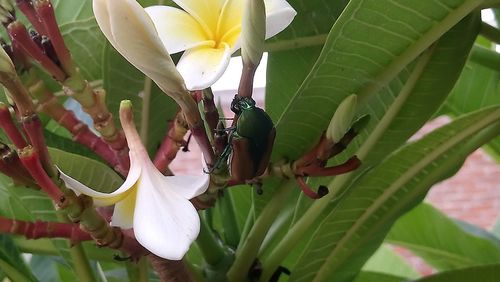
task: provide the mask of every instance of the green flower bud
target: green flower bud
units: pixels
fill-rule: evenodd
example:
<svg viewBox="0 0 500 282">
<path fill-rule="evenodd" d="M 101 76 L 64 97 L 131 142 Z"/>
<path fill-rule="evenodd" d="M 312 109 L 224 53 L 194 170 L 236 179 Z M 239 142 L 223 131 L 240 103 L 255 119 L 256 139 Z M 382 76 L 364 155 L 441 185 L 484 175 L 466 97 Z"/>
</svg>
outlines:
<svg viewBox="0 0 500 282">
<path fill-rule="evenodd" d="M 9 56 L 2 47 L 1 49 L 0 47 L 0 72 L 5 74 L 9 74 L 16 75 L 15 67 L 14 66 Z"/>
<path fill-rule="evenodd" d="M 244 12 L 242 22 L 241 43 L 242 45 L 241 52 L 244 63 L 251 63 L 256 66 L 259 65 L 264 49 L 264 43 L 266 35 L 266 14 L 264 0 L 247 0 L 245 3 Z"/>
<path fill-rule="evenodd" d="M 350 128 L 354 117 L 356 112 L 357 104 L 357 95 L 353 94 L 343 100 L 338 107 L 330 123 L 326 132 L 326 138 L 336 143 L 345 135 Z"/>
</svg>

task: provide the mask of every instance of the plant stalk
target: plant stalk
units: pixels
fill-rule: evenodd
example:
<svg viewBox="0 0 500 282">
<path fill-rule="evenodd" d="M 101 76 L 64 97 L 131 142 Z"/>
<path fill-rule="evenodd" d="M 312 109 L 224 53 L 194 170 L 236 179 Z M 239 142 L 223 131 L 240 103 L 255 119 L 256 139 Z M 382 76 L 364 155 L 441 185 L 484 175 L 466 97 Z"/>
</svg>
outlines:
<svg viewBox="0 0 500 282">
<path fill-rule="evenodd" d="M 236 258 L 232 266 L 228 272 L 227 277 L 229 281 L 243 281 L 246 279 L 251 266 L 258 254 L 261 245 L 268 231 L 284 205 L 286 204 L 286 200 L 293 189 L 290 187 L 294 185 L 294 181 L 288 181 L 288 182 L 280 186 L 263 210 L 255 222 L 246 239 L 241 246 L 236 252 Z"/>
</svg>

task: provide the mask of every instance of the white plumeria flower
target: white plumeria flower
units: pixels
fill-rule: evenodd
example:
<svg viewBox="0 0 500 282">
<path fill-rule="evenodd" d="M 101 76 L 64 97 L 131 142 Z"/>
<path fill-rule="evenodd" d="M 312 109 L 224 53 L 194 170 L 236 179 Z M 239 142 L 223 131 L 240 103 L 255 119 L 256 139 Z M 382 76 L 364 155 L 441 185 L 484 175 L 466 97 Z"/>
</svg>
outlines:
<svg viewBox="0 0 500 282">
<path fill-rule="evenodd" d="M 93 0 L 93 8 L 95 16 L 100 28 L 114 48 L 132 64 L 138 69 L 153 80 L 162 90 L 177 101 L 184 99 L 183 95 L 189 95 L 183 79 L 177 70 L 168 52 L 163 45 L 157 33 L 153 23 L 140 4 L 133 0 Z"/>
<path fill-rule="evenodd" d="M 184 79 L 189 90 L 199 90 L 209 87 L 219 79 L 227 67 L 232 54 L 240 48 L 239 40 L 243 15 L 244 2 L 249 0 L 172 0 L 184 10 L 168 6 L 154 6 L 145 8 L 155 25 L 161 40 L 170 54 L 185 51 L 178 63 L 177 68 Z M 296 11 L 284 0 L 265 0 L 266 12 L 266 38 L 272 37 L 288 26 L 296 15 Z"/>
<path fill-rule="evenodd" d="M 92 197 L 96 205 L 104 206 L 116 204 L 112 218 L 112 225 L 127 229 L 133 227 L 135 236 L 139 243 L 154 254 L 165 259 L 180 260 L 188 250 L 190 245 L 198 236 L 200 225 L 198 213 L 189 200 L 205 192 L 209 184 L 209 176 L 205 174 L 197 176 L 164 176 L 159 172 L 151 161 L 146 150 L 141 141 L 133 122 L 131 105 L 130 101 L 122 101 L 120 108 L 120 118 L 130 150 L 129 154 L 131 165 L 129 173 L 124 183 L 115 191 L 111 193 L 103 193 L 93 190 L 61 172 L 61 178 L 67 186 L 75 191 Z"/>
</svg>

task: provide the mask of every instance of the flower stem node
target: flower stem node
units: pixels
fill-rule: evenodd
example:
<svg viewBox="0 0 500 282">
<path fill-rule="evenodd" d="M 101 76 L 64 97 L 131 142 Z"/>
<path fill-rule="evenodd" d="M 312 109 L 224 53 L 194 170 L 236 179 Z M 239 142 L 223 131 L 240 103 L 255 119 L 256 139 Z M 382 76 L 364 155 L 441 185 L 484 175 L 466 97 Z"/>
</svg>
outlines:
<svg viewBox="0 0 500 282">
<path fill-rule="evenodd" d="M 173 260 L 180 260 L 188 250 L 190 245 L 197 236 L 200 228 L 200 222 L 196 209 L 188 200 L 205 192 L 209 183 L 209 176 L 205 174 L 197 176 L 164 176 L 152 163 L 135 127 L 133 121 L 132 105 L 130 101 L 122 101 L 120 108 L 120 119 L 130 150 L 129 154 L 131 165 L 129 173 L 124 183 L 112 193 L 104 193 L 93 190 L 67 175 L 61 172 L 61 177 L 68 187 L 79 193 L 90 196 L 94 199 L 94 203 L 99 206 L 115 205 L 112 221 L 112 225 L 120 227 L 124 229 L 133 228 L 135 236 L 139 243 L 154 254 L 163 258 Z"/>
</svg>

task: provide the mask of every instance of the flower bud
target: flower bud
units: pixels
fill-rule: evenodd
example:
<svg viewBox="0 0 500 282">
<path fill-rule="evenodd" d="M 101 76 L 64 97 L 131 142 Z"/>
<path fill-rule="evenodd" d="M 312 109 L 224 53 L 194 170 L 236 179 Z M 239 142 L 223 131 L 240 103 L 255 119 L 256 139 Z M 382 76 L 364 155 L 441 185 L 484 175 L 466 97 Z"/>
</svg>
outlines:
<svg viewBox="0 0 500 282">
<path fill-rule="evenodd" d="M 2 47 L 1 49 L 0 47 L 0 72 L 4 73 L 5 74 L 11 74 L 15 75 L 16 73 L 13 63 L 9 56 Z"/>
<path fill-rule="evenodd" d="M 343 100 L 338 107 L 330 123 L 326 132 L 326 138 L 336 143 L 345 135 L 350 128 L 354 117 L 356 112 L 357 104 L 357 97 L 354 93 Z"/>
<path fill-rule="evenodd" d="M 266 35 L 266 18 L 265 5 L 263 0 L 247 0 L 245 3 L 244 12 L 242 21 L 241 44 L 242 44 L 241 51 L 243 62 L 246 64 L 250 63 L 255 66 L 259 65 L 264 49 L 264 43 Z"/>
</svg>

